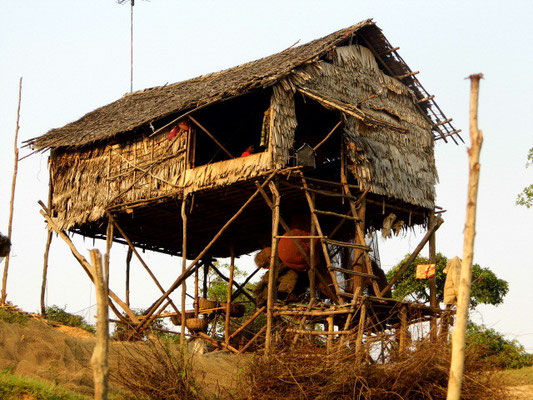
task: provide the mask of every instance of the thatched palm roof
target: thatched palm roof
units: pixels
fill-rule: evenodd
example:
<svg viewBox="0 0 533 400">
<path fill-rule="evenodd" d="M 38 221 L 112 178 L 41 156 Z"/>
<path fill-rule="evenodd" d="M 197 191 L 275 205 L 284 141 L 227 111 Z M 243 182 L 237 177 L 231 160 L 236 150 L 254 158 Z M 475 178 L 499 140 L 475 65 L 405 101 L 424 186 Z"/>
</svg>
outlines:
<svg viewBox="0 0 533 400">
<path fill-rule="evenodd" d="M 381 58 L 387 70 L 397 76 L 407 75 L 412 71 L 399 56 L 373 21 L 369 19 L 321 38 L 300 46 L 287 49 L 277 54 L 222 71 L 197 77 L 189 80 L 165 86 L 151 88 L 129 94 L 112 103 L 90 112 L 78 120 L 59 128 L 53 129 L 43 135 L 26 142 L 38 150 L 61 147 L 76 147 L 111 138 L 116 135 L 130 131 L 176 113 L 200 107 L 232 97 L 244 94 L 256 89 L 270 86 L 290 74 L 294 68 L 321 57 L 324 53 L 357 34 L 362 35 L 378 54 L 382 54 Z M 411 88 L 419 99 L 426 98 L 427 94 L 414 75 L 403 78 L 402 82 Z M 433 122 L 446 119 L 432 100 L 424 103 L 424 109 Z M 438 126 L 439 135 L 444 136 L 454 131 L 450 124 Z"/>
</svg>

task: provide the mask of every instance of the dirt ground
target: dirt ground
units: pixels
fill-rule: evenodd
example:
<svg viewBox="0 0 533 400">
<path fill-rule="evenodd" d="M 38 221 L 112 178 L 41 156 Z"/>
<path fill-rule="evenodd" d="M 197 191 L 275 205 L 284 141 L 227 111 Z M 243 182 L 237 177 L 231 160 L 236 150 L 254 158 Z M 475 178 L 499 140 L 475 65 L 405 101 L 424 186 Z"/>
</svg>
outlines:
<svg viewBox="0 0 533 400">
<path fill-rule="evenodd" d="M 45 379 L 61 385 L 67 389 L 90 395 L 93 387 L 93 375 L 89 364 L 95 342 L 94 335 L 80 329 L 63 326 L 53 326 L 38 319 L 31 319 L 25 325 L 15 324 L 10 324 L 0 320 L 0 370 L 10 369 L 13 374 L 29 377 Z M 231 392 L 236 382 L 238 371 L 251 356 L 245 355 L 235 355 L 225 351 L 194 355 L 193 368 L 198 380 L 207 392 L 214 394 L 220 392 L 228 396 Z M 117 352 L 124 350 L 123 343 L 112 343 L 110 351 L 110 366 L 117 362 Z"/>
<path fill-rule="evenodd" d="M 0 370 L 8 368 L 15 374 L 28 377 L 45 379 L 61 385 L 65 388 L 88 395 L 92 393 L 93 382 L 92 371 L 89 364 L 95 342 L 94 337 L 90 334 L 75 328 L 61 327 L 54 327 L 39 319 L 32 319 L 24 325 L 16 324 L 10 324 L 0 321 Z M 224 351 L 201 354 L 196 354 L 193 358 L 193 365 L 197 379 L 206 392 L 213 394 L 218 394 L 227 399 L 234 398 L 233 391 L 239 378 L 239 373 L 253 357 L 247 354 L 237 355 Z M 533 385 L 526 385 L 509 386 L 510 398 L 520 400 L 533 400 Z M 112 350 L 124 348 L 122 344 L 112 344 L 111 357 L 118 352 Z M 117 359 L 109 361 L 112 366 Z M 527 371 L 528 377 L 531 372 Z"/>
</svg>

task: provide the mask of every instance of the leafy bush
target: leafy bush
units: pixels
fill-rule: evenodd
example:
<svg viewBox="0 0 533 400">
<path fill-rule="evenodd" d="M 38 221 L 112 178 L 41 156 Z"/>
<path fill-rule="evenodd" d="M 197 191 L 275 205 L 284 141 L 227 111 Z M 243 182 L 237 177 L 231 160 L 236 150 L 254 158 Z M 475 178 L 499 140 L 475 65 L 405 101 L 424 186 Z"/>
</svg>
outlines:
<svg viewBox="0 0 533 400">
<path fill-rule="evenodd" d="M 168 334 L 157 330 L 165 327 L 163 323 L 160 319 L 155 319 L 151 324 L 150 328 L 157 328 L 152 331 L 149 329 L 145 330 L 141 335 L 136 331 L 134 326 L 132 326 L 122 323 L 117 323 L 114 330 L 112 334 L 112 339 L 119 341 L 137 341 L 145 339 L 148 332 L 152 332 L 154 334 L 159 337 L 172 337 L 177 335 Z M 143 316 L 146 312 L 146 310 L 140 309 L 138 310 L 132 310 L 136 316 Z M 122 314 L 126 317 L 127 318 L 126 314 Z"/>
<path fill-rule="evenodd" d="M 478 325 L 474 323 L 470 323 L 467 329 L 466 341 L 468 346 L 476 348 L 476 351 L 479 356 L 489 367 L 502 369 L 513 368 L 520 368 L 533 365 L 533 355 L 526 352 L 523 347 L 515 340 L 504 339 L 503 335 L 493 329 L 489 329 L 482 325 Z"/>
<path fill-rule="evenodd" d="M 91 333 L 95 333 L 95 327 L 89 324 L 85 321 L 83 317 L 69 313 L 65 309 L 60 307 L 56 305 L 51 306 L 46 308 L 46 319 L 57 322 L 65 325 L 82 329 L 87 331 Z"/>
<path fill-rule="evenodd" d="M 0 308 L 0 320 L 11 324 L 15 323 L 23 325 L 26 324 L 29 319 L 29 316 L 25 314 L 14 311 L 4 308 Z"/>
</svg>

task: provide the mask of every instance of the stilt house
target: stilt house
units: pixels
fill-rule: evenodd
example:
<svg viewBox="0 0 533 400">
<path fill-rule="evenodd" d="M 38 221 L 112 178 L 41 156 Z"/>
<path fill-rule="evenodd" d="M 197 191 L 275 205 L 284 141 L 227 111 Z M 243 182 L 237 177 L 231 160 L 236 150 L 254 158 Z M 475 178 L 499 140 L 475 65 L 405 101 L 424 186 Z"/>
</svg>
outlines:
<svg viewBox="0 0 533 400">
<path fill-rule="evenodd" d="M 50 150 L 50 202 L 43 212 L 50 228 L 58 232 L 70 231 L 88 237 L 124 243 L 137 254 L 138 248 L 186 257 L 182 273 L 170 288 L 163 288 L 144 263 L 162 293 L 143 318 L 136 318 L 119 296 L 111 292 L 116 307 L 126 310 L 118 316 L 141 332 L 155 316 L 169 315 L 188 328 L 188 332 L 221 347 L 239 352 L 234 333 L 265 312 L 268 324 L 251 338 L 270 347 L 272 334 L 280 317 L 298 318 L 300 329 L 294 329 L 295 335 L 306 329 L 305 319 L 324 322 L 329 330 L 328 344 L 345 333 L 369 335 L 363 307 L 373 300 L 384 329 L 415 321 L 414 313 L 403 319 L 399 315 L 405 304 L 388 298 L 390 286 L 379 279 L 368 234 L 382 228 L 399 230 L 418 225 L 427 226 L 429 238 L 439 224 L 434 222 L 436 170 L 434 156 L 434 140 L 458 142 L 460 136 L 411 70 L 371 19 L 311 42 L 250 63 L 178 83 L 137 91 L 89 113 L 76 121 L 28 141 L 36 150 Z M 230 317 L 236 313 L 230 300 L 221 305 L 206 299 L 205 275 L 217 257 L 236 257 L 269 247 L 266 305 L 258 304 L 251 318 L 237 321 L 241 328 L 230 325 Z M 298 273 L 306 285 L 296 298 L 279 302 L 276 276 L 284 266 L 278 258 L 278 246 L 283 239 L 294 243 L 307 265 Z M 227 316 L 223 341 L 205 333 L 205 326 L 195 327 L 192 321 L 210 321 L 218 311 Z M 171 301 L 169 296 L 177 287 L 194 286 L 195 307 L 187 312 Z M 258 300 L 229 275 L 230 286 L 256 304 Z M 304 216 L 303 235 L 294 234 L 295 220 Z M 434 318 L 437 312 L 429 308 L 422 313 L 422 318 Z"/>
</svg>

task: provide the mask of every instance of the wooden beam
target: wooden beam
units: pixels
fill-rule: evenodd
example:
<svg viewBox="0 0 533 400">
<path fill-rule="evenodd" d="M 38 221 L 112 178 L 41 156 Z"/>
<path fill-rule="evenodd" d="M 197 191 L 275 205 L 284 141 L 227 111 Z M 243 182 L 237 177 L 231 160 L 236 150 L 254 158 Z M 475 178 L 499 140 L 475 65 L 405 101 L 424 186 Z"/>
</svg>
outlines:
<svg viewBox="0 0 533 400">
<path fill-rule="evenodd" d="M 194 118 L 190 115 L 189 114 L 189 119 L 193 122 L 205 133 L 226 153 L 231 159 L 235 158 L 215 137 L 214 135 L 213 135 L 202 125 Z"/>
<path fill-rule="evenodd" d="M 432 234 L 441 226 L 444 221 L 442 218 L 437 218 L 434 225 L 429 229 L 419 244 L 415 249 L 409 257 L 402 265 L 398 270 L 394 277 L 390 280 L 386 287 L 380 292 L 380 297 L 384 296 L 401 277 L 410 263 L 413 262 L 428 241 Z"/>
<path fill-rule="evenodd" d="M 272 182 L 269 186 L 274 199 L 274 203 L 272 213 L 272 236 L 271 253 L 268 277 L 267 316 L 265 347 L 265 353 L 268 357 L 272 349 L 272 337 L 273 315 L 273 309 L 276 296 L 277 260 L 278 257 L 277 250 L 279 239 L 277 238 L 280 218 L 280 195 L 276 184 Z"/>
<path fill-rule="evenodd" d="M 230 336 L 230 325 L 231 311 L 232 301 L 231 303 L 232 296 L 232 292 L 234 280 L 235 260 L 235 254 L 233 244 L 230 249 L 231 255 L 229 273 L 229 278 L 227 288 L 227 295 L 225 321 L 225 330 L 224 332 L 225 341 L 229 346 Z"/>
<path fill-rule="evenodd" d="M 266 310 L 266 306 L 262 306 L 245 322 L 236 330 L 228 337 L 231 339 L 237 336 L 239 333 L 245 329 Z"/>
<path fill-rule="evenodd" d="M 342 123 L 342 118 L 328 133 L 313 149 L 315 151 L 323 145 L 331 136 Z"/>
<path fill-rule="evenodd" d="M 184 275 L 187 268 L 187 203 L 187 198 L 185 197 L 182 201 L 181 208 L 182 230 L 182 263 L 181 274 Z M 181 346 L 185 346 L 185 339 L 186 317 L 186 279 L 184 279 L 181 285 L 181 320 L 180 341 Z"/>
</svg>

